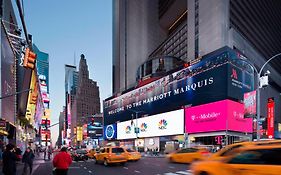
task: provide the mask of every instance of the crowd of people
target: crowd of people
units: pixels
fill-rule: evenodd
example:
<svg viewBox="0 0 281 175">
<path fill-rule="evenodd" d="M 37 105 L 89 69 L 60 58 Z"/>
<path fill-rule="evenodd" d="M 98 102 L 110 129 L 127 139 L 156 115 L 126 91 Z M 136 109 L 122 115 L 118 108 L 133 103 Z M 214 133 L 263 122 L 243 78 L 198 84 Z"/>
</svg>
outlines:
<svg viewBox="0 0 281 175">
<path fill-rule="evenodd" d="M 2 171 L 4 175 L 25 175 L 32 174 L 33 168 L 33 164 L 35 157 L 35 153 L 38 157 L 40 156 L 40 152 L 43 151 L 44 155 L 44 160 L 51 160 L 52 154 L 53 154 L 53 150 L 49 147 L 48 147 L 43 150 L 41 150 L 37 148 L 33 151 L 31 147 L 27 147 L 22 156 L 22 150 L 21 152 L 20 148 L 16 147 L 12 144 L 8 143 L 5 147 L 4 145 L 0 146 L 0 162 L 2 162 Z M 53 174 L 58 175 L 67 175 L 68 169 L 72 162 L 72 158 L 71 158 L 70 154 L 67 153 L 67 148 L 63 147 L 58 154 L 55 155 L 52 162 L 54 167 Z M 17 172 L 17 165 L 19 161 L 21 161 L 23 165 L 23 170 L 20 170 L 23 172 Z"/>
</svg>

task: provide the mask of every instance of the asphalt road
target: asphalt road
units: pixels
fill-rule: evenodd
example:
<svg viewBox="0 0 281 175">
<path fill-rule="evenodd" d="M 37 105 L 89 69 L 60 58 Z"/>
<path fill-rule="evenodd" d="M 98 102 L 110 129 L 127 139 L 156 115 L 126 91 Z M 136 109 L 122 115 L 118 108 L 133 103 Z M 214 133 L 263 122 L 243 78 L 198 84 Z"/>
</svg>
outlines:
<svg viewBox="0 0 281 175">
<path fill-rule="evenodd" d="M 123 166 L 119 164 L 113 165 L 106 167 L 101 164 L 95 164 L 90 160 L 85 162 L 81 161 L 79 162 L 75 162 L 70 166 L 68 174 L 71 175 L 189 175 L 191 174 L 188 169 L 188 165 L 184 164 L 180 164 L 170 163 L 164 158 L 155 158 L 143 157 L 142 159 L 136 162 L 128 162 Z M 51 162 L 46 162 L 39 165 L 40 166 L 32 173 L 38 175 L 52 175 L 52 167 Z"/>
</svg>

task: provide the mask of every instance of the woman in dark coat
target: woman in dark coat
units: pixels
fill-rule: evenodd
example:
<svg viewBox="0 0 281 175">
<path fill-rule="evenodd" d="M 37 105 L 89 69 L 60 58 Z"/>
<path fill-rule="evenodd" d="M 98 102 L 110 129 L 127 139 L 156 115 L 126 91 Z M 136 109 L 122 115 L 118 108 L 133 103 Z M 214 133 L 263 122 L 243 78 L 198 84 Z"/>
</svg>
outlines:
<svg viewBox="0 0 281 175">
<path fill-rule="evenodd" d="M 3 171 L 4 175 L 16 175 L 16 163 L 17 159 L 16 155 L 14 151 L 14 146 L 12 144 L 8 144 L 6 147 L 5 151 L 3 153 L 3 168 L 2 173 Z"/>
<path fill-rule="evenodd" d="M 27 148 L 23 155 L 22 161 L 24 164 L 24 166 L 23 175 L 27 174 L 27 169 L 29 166 L 30 173 L 31 175 L 32 171 L 33 161 L 35 156 L 33 152 L 30 148 Z"/>
</svg>

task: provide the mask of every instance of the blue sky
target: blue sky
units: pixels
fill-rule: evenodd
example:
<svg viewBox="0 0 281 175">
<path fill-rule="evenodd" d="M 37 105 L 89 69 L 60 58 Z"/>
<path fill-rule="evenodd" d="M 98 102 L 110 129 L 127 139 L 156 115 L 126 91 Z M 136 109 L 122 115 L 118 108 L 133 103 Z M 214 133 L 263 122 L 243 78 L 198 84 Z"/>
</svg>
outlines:
<svg viewBox="0 0 281 175">
<path fill-rule="evenodd" d="M 81 1 L 73 0 L 26 0 L 24 3 L 25 18 L 28 32 L 33 35 L 33 42 L 37 45 L 40 50 L 49 54 L 50 72 L 49 76 L 50 82 L 50 95 L 51 101 L 50 105 L 51 111 L 51 122 L 54 123 L 58 122 L 59 112 L 61 111 L 64 104 L 64 78 L 65 74 L 64 69 L 64 64 L 74 64 L 74 52 L 76 55 L 76 64 L 78 68 L 80 56 L 83 53 L 86 57 L 91 79 L 97 82 L 100 89 L 100 93 L 101 101 L 110 96 L 112 85 L 112 60 L 112 0 L 85 0 Z M 52 130 L 53 142 L 57 140 L 58 127 L 53 127 Z M 17 8 L 15 11 L 18 14 Z"/>
</svg>

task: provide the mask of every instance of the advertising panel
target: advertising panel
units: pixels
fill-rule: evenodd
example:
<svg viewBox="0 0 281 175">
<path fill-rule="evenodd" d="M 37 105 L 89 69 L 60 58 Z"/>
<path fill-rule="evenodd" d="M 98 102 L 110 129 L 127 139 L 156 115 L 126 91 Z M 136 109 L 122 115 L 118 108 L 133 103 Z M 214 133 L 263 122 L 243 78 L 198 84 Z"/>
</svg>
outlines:
<svg viewBox="0 0 281 175">
<path fill-rule="evenodd" d="M 102 136 L 103 132 L 103 126 L 102 121 L 103 123 L 103 118 L 101 117 L 91 117 L 93 118 L 88 118 L 89 122 L 88 120 L 87 129 L 88 137 L 92 138 L 92 139 L 94 138 L 98 138 Z"/>
<path fill-rule="evenodd" d="M 169 112 L 164 113 L 142 118 L 130 120 L 125 122 L 117 123 L 117 139 L 127 139 L 136 138 L 135 128 L 139 128 L 139 130 L 138 137 L 143 138 L 148 137 L 161 136 L 172 135 L 183 134 L 184 132 L 184 111 L 185 110 L 181 109 L 180 110 Z"/>
<path fill-rule="evenodd" d="M 268 113 L 267 114 L 267 131 L 268 129 L 267 134 L 268 138 L 270 139 L 274 138 L 274 100 L 273 98 L 269 98 L 267 104 Z"/>
<path fill-rule="evenodd" d="M 83 131 L 82 127 L 77 127 L 77 141 L 82 141 L 83 139 Z"/>
<path fill-rule="evenodd" d="M 243 104 L 229 100 L 224 100 L 220 101 L 203 105 L 187 108 L 185 110 L 185 131 L 188 133 L 213 132 L 211 131 L 226 131 L 226 130 L 230 131 L 245 132 L 252 133 L 252 119 L 250 118 L 244 119 L 244 109 Z"/>
<path fill-rule="evenodd" d="M 245 93 L 244 96 L 244 117 L 246 118 L 250 117 L 254 117 L 256 114 L 256 91 L 250 91 L 252 92 Z"/>
<path fill-rule="evenodd" d="M 1 25 L 1 75 L 1 96 L 5 96 L 8 95 L 15 93 L 16 89 L 15 84 L 16 86 L 15 79 L 15 57 L 12 50 L 11 45 L 10 45 L 3 27 L 3 25 Z M 15 98 L 16 97 L 12 96 L 11 97 L 3 98 L 1 100 L 1 117 L 5 119 L 9 122 L 14 123 L 14 119 L 16 111 L 15 106 Z"/>
<path fill-rule="evenodd" d="M 117 125 L 115 124 L 110 124 L 112 125 L 108 125 L 104 127 L 104 139 L 107 140 L 116 139 L 117 137 Z"/>
<path fill-rule="evenodd" d="M 131 119 L 132 113 L 134 116 L 134 111 L 144 111 L 148 115 L 157 114 L 178 109 L 183 106 L 188 105 L 194 106 L 209 103 L 226 99 L 230 97 L 241 100 L 243 100 L 243 93 L 252 90 L 253 82 L 252 74 L 246 73 L 246 70 L 250 72 L 247 68 L 235 66 L 240 63 L 232 63 L 233 59 L 237 59 L 237 53 L 232 50 L 224 48 L 213 54 L 203 57 L 202 61 L 164 77 L 158 80 L 114 98 L 109 99 L 104 101 L 104 118 L 105 124 L 115 123 L 117 121 L 126 121 Z"/>
</svg>

